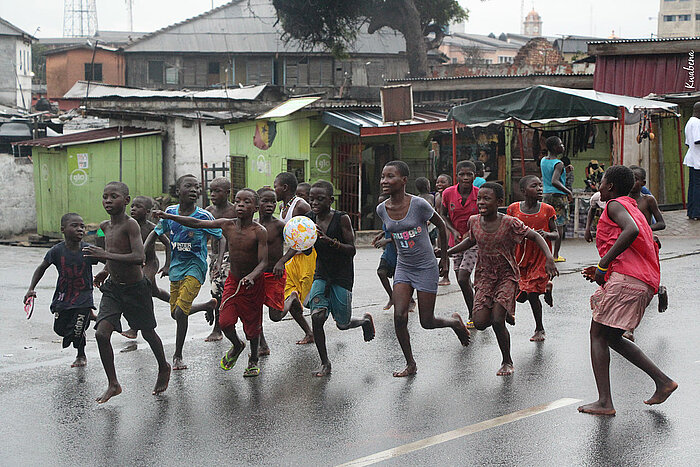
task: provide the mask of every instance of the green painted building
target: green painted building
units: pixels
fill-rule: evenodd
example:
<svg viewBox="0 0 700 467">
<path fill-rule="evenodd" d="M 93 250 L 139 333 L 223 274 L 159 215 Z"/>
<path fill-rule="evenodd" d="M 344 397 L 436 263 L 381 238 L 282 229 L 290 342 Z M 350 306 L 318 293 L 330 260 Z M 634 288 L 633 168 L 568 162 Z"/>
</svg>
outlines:
<svg viewBox="0 0 700 467">
<path fill-rule="evenodd" d="M 432 135 L 435 131 L 450 128 L 444 114 L 430 112 L 416 113 L 413 120 L 400 124 L 401 151 L 396 126 L 382 123 L 381 112 L 375 109 L 343 109 L 309 110 L 302 108 L 283 116 L 258 119 L 224 125 L 230 137 L 231 176 L 234 190 L 246 187 L 257 189 L 267 185 L 271 186 L 277 173 L 288 171 L 296 174 L 299 181 L 313 182 L 322 179 L 332 182 L 336 191 L 336 208 L 348 212 L 357 230 L 373 230 L 381 227 L 374 214 L 377 203 L 381 170 L 385 163 L 393 159 L 401 159 L 408 163 L 411 170 L 409 189 L 413 188 L 413 181 L 420 176 L 432 177 L 430 159 Z M 267 114 L 276 115 L 283 113 L 273 111 Z"/>
<path fill-rule="evenodd" d="M 156 197 L 162 193 L 162 131 L 127 127 L 113 127 L 27 141 L 18 144 L 32 147 L 32 159 L 34 166 L 34 180 L 37 210 L 37 232 L 42 235 L 60 237 L 60 218 L 64 213 L 75 212 L 81 215 L 86 223 L 98 223 L 108 218 L 101 203 L 104 186 L 109 182 L 121 180 L 129 186 L 131 196 L 143 195 Z"/>
</svg>

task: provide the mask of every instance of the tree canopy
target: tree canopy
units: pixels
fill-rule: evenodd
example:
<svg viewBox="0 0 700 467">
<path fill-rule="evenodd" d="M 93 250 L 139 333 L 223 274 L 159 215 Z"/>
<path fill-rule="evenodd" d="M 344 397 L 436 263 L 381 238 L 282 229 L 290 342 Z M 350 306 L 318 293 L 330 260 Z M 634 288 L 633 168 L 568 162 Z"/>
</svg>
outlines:
<svg viewBox="0 0 700 467">
<path fill-rule="evenodd" d="M 386 26 L 399 32 L 404 36 L 410 73 L 415 77 L 425 76 L 428 70 L 427 61 L 427 53 L 440 45 L 450 22 L 467 19 L 467 12 L 454 0 L 273 0 L 279 21 L 285 32 L 285 38 L 298 40 L 301 44 L 310 48 L 314 46 L 322 46 L 336 55 L 342 55 L 350 49 L 363 25 L 367 23 L 368 31 L 371 34 Z"/>
</svg>

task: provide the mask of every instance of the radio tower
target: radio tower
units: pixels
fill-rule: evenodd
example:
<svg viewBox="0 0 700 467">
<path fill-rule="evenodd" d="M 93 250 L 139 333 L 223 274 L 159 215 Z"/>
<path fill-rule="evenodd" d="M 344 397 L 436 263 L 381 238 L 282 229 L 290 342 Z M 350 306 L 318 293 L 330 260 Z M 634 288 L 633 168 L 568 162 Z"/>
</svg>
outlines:
<svg viewBox="0 0 700 467">
<path fill-rule="evenodd" d="M 98 24 L 96 8 L 96 0 L 64 0 L 64 20 L 63 37 L 87 37 L 94 36 L 97 31 Z"/>
<path fill-rule="evenodd" d="M 129 31 L 132 32 L 134 31 L 133 26 L 133 0 L 125 0 L 127 8 L 128 19 L 129 23 Z"/>
</svg>

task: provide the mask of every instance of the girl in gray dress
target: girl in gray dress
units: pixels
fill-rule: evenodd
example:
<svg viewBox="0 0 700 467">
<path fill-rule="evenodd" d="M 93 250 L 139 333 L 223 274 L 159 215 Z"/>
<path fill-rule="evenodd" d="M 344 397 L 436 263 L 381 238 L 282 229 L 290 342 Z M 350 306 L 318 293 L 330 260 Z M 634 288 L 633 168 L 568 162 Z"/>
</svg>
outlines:
<svg viewBox="0 0 700 467">
<path fill-rule="evenodd" d="M 418 296 L 418 307 L 421 326 L 427 329 L 450 327 L 454 330 L 463 346 L 469 345 L 470 334 L 458 313 L 453 313 L 451 318 L 435 318 L 434 311 L 439 277 L 449 266 L 446 248 L 442 248 L 441 258 L 438 266 L 428 233 L 427 222 L 433 223 L 439 229 L 439 246 L 447 245 L 445 225 L 442 219 L 424 199 L 406 193 L 405 189 L 409 172 L 407 164 L 402 161 L 390 161 L 383 169 L 381 179 L 382 193 L 389 195 L 389 199 L 378 205 L 376 211 L 394 240 L 398 255 L 393 290 L 395 331 L 405 357 L 407 365 L 404 370 L 392 373 L 396 378 L 416 374 L 417 368 L 413 356 L 407 327 L 409 302 L 415 288 Z"/>
</svg>

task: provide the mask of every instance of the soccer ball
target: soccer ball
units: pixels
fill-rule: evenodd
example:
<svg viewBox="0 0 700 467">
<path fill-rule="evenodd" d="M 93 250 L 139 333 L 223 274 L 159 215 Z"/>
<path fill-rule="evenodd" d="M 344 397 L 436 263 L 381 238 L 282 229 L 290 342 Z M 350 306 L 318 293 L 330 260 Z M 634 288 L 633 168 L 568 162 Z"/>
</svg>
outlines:
<svg viewBox="0 0 700 467">
<path fill-rule="evenodd" d="M 303 251 L 313 247 L 316 241 L 317 237 L 316 225 L 312 220 L 305 216 L 296 216 L 289 220 L 286 224 L 283 231 L 284 235 L 285 243 L 288 247 L 298 251 Z"/>
</svg>

